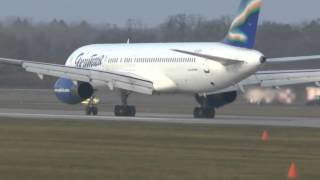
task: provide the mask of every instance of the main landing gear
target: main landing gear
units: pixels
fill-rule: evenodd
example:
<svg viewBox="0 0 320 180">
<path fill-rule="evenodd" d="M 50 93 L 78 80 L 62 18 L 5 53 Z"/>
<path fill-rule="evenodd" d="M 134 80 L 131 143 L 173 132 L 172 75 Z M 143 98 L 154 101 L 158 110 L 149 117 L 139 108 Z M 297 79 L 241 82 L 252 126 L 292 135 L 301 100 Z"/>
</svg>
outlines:
<svg viewBox="0 0 320 180">
<path fill-rule="evenodd" d="M 115 116 L 119 116 L 134 117 L 136 114 L 136 110 L 135 106 L 130 106 L 128 105 L 127 100 L 130 94 L 130 92 L 125 91 L 121 91 L 121 105 L 119 105 L 115 106 L 114 110 L 114 114 Z"/>
<path fill-rule="evenodd" d="M 198 94 L 194 96 L 196 97 L 197 102 L 202 106 L 194 108 L 194 113 L 193 111 L 194 118 L 206 118 L 211 119 L 215 118 L 216 110 L 215 112 L 215 107 L 209 107 L 207 101 L 207 97 L 205 96 L 199 96 Z"/>
<path fill-rule="evenodd" d="M 194 108 L 194 113 L 193 111 L 194 117 L 195 118 L 213 118 L 211 119 L 215 118 L 215 109 L 213 108 L 195 107 L 197 108 Z"/>
</svg>

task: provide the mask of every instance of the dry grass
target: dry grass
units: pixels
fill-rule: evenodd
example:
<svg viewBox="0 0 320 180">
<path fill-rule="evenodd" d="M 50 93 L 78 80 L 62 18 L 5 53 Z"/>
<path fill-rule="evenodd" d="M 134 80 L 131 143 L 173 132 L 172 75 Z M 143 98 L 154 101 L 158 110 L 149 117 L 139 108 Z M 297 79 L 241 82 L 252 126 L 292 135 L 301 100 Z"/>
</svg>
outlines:
<svg viewBox="0 0 320 180">
<path fill-rule="evenodd" d="M 7 119 L 9 120 L 0 120 L 0 179 L 16 179 L 32 180 L 39 179 L 43 180 L 98 179 L 137 180 L 178 180 L 182 179 L 191 180 L 197 179 L 202 180 L 243 180 L 261 180 L 286 179 L 287 168 L 293 159 L 297 162 L 302 179 L 312 180 L 320 177 L 319 167 L 320 163 L 320 131 L 316 129 L 278 128 L 268 128 L 271 135 L 271 140 L 268 144 L 260 142 L 259 138 L 263 129 L 258 127 L 236 127 L 165 124 L 104 122 L 58 121 L 46 121 Z"/>
</svg>

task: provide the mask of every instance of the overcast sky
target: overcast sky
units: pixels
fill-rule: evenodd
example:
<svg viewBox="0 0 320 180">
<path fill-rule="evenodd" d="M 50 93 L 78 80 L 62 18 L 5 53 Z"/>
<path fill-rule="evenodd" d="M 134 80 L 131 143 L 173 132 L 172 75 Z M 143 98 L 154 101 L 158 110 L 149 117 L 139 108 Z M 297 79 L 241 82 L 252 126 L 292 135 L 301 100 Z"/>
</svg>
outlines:
<svg viewBox="0 0 320 180">
<path fill-rule="evenodd" d="M 234 15 L 241 0 L 1 0 L 0 13 L 0 19 L 5 19 L 18 16 L 31 19 L 34 21 L 49 21 L 55 18 L 59 19 L 63 19 L 70 22 L 85 20 L 94 23 L 105 23 L 107 22 L 115 24 L 123 25 L 128 18 L 138 19 L 148 25 L 152 25 L 160 23 L 169 16 L 181 13 L 200 15 L 209 18 L 214 18 L 224 16 Z M 281 22 L 293 23 L 305 20 L 315 19 L 320 17 L 320 0 L 264 0 L 262 20 L 271 20 Z"/>
</svg>

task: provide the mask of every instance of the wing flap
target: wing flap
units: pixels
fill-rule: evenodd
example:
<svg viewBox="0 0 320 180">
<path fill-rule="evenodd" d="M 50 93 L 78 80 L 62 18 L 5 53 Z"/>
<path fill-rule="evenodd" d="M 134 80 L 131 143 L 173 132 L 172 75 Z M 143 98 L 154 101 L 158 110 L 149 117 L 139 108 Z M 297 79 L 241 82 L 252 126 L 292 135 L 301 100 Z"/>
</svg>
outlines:
<svg viewBox="0 0 320 180">
<path fill-rule="evenodd" d="M 261 71 L 240 82 L 240 84 L 244 86 L 251 85 L 259 85 L 263 87 L 267 87 L 280 86 L 298 84 L 311 83 L 320 81 L 320 69 L 312 69 L 308 70 L 300 70 L 270 71 Z"/>
<path fill-rule="evenodd" d="M 283 86 L 287 85 L 300 84 L 316 82 L 320 81 L 320 77 L 316 78 L 309 77 L 307 78 L 295 78 L 283 80 L 270 80 L 264 81 L 261 83 L 261 87 L 268 87 Z"/>
</svg>

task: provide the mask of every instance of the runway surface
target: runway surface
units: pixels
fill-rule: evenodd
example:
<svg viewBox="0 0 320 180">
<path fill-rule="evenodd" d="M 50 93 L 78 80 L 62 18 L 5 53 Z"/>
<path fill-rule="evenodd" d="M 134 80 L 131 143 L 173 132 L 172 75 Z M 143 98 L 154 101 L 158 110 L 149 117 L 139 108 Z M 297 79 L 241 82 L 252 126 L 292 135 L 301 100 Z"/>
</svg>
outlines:
<svg viewBox="0 0 320 180">
<path fill-rule="evenodd" d="M 82 111 L 68 111 L 46 110 L 37 110 L 15 109 L 0 109 L 0 118 L 10 118 L 46 120 L 61 120 L 84 121 L 88 121 L 92 120 L 99 121 L 108 121 L 131 122 L 146 122 L 169 123 L 187 124 L 220 125 L 241 125 L 264 126 L 294 127 L 320 128 L 320 118 L 313 118 L 274 117 L 266 117 L 244 116 L 218 116 L 214 119 L 194 119 L 191 115 L 171 114 L 142 113 L 137 114 L 137 117 L 115 117 L 110 113 L 102 113 L 98 116 L 85 116 Z"/>
</svg>

